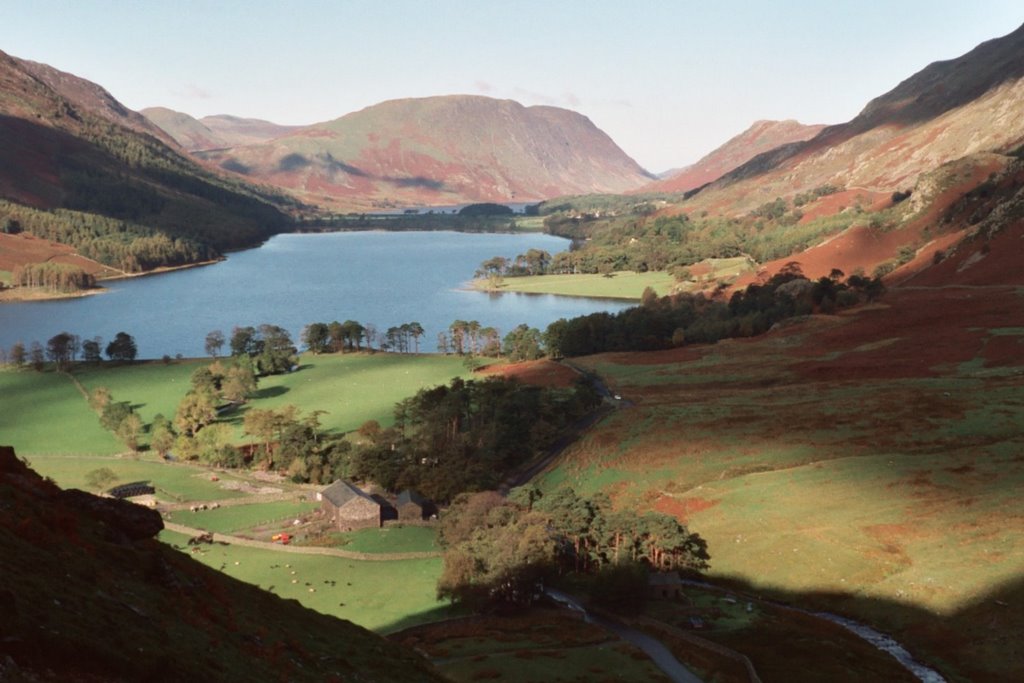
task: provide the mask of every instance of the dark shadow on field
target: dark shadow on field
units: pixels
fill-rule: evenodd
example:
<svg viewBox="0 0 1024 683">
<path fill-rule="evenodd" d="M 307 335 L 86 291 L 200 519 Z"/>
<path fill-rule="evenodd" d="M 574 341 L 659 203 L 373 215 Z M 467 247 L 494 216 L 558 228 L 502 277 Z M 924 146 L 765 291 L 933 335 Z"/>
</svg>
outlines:
<svg viewBox="0 0 1024 683">
<path fill-rule="evenodd" d="M 290 389 L 285 386 L 274 386 L 272 387 L 267 387 L 257 390 L 252 396 L 253 399 L 263 399 L 276 397 L 286 394 Z"/>
<path fill-rule="evenodd" d="M 425 611 L 413 614 L 377 629 L 378 632 L 386 634 L 391 637 L 404 630 L 428 623 L 440 622 L 453 619 L 459 619 L 473 616 L 471 612 L 461 607 L 453 605 L 447 602 L 438 602 L 438 606 Z"/>
<path fill-rule="evenodd" d="M 868 680 L 909 681 L 917 680 L 908 670 L 842 626 L 810 614 L 824 611 L 859 622 L 893 638 L 909 652 L 916 662 L 940 673 L 949 681 L 1024 681 L 1024 582 L 1024 578 L 1006 583 L 983 598 L 953 614 L 937 614 L 912 604 L 835 592 L 795 592 L 759 587 L 739 578 L 726 578 L 707 583 L 706 595 L 720 593 L 726 606 L 729 595 L 741 606 L 750 601 L 757 616 L 754 626 L 714 630 L 713 607 L 700 613 L 706 628 L 694 630 L 689 620 L 695 609 L 687 599 L 648 601 L 648 605 L 679 606 L 669 619 L 659 615 L 659 620 L 747 655 L 763 681 L 812 682 L 828 680 L 834 683 Z M 397 642 L 436 622 L 473 617 L 470 611 L 444 603 L 435 608 L 414 614 L 378 629 Z"/>
<path fill-rule="evenodd" d="M 1024 577 L 1005 583 L 975 602 L 952 614 L 938 614 L 908 602 L 829 591 L 795 592 L 756 586 L 741 578 L 715 578 L 712 585 L 722 590 L 722 596 L 733 595 L 742 603 L 747 600 L 772 612 L 773 608 L 790 612 L 796 624 L 806 623 L 810 629 L 821 628 L 823 634 L 842 627 L 806 614 L 822 611 L 851 619 L 893 638 L 909 652 L 917 662 L 937 671 L 951 681 L 1024 681 L 1024 641 L 1019 637 L 1024 631 Z M 821 643 L 807 642 L 796 634 L 789 638 L 773 639 L 759 632 L 756 637 L 741 630 L 723 635 L 718 641 L 742 652 L 752 659 L 763 680 L 800 680 L 793 677 L 793 661 L 799 661 L 803 670 L 808 657 L 813 658 Z M 861 671 L 851 653 L 836 651 L 831 655 L 850 659 L 845 666 L 855 672 Z M 686 629 L 686 612 L 681 604 L 679 625 Z M 819 680 L 811 670 L 803 680 Z M 906 680 L 916 680 L 908 674 Z"/>
</svg>

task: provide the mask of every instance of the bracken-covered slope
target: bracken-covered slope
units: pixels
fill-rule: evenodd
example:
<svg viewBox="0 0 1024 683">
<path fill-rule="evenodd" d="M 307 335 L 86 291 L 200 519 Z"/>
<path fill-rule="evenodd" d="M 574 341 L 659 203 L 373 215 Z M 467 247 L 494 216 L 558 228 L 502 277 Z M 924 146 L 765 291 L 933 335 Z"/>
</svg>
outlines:
<svg viewBox="0 0 1024 683">
<path fill-rule="evenodd" d="M 26 232 L 74 246 L 81 254 L 123 270 L 134 271 L 214 257 L 223 249 L 255 244 L 289 223 L 281 208 L 286 201 L 235 179 L 211 172 L 185 156 L 169 136 L 138 113 L 130 111 L 98 85 L 42 64 L 20 60 L 0 52 L 0 226 L 15 220 Z"/>
<path fill-rule="evenodd" d="M 664 178 L 642 188 L 641 192 L 685 192 L 709 183 L 740 166 L 756 156 L 785 144 L 808 140 L 825 128 L 824 124 L 806 125 L 793 120 L 776 121 L 760 120 L 751 125 L 748 129 L 732 138 L 690 166 L 681 169 Z"/>
<path fill-rule="evenodd" d="M 339 206 L 433 204 L 487 201 L 529 201 L 567 194 L 628 191 L 652 180 L 650 176 L 587 118 L 569 110 L 545 106 L 525 107 L 513 101 L 461 95 L 387 101 L 322 124 L 311 126 L 265 144 L 201 153 L 201 157 L 252 179 L 264 181 L 299 192 L 308 201 Z"/>
<path fill-rule="evenodd" d="M 973 153 L 986 151 L 1007 152 L 1024 142 L 1024 116 L 1020 116 L 1024 93 L 1024 25 L 1007 36 L 985 42 L 960 58 L 934 63 L 868 104 L 853 121 L 827 128 L 808 141 L 783 146 L 758 156 L 720 179 L 694 198 L 695 206 L 730 211 L 746 211 L 777 196 L 788 197 L 826 184 L 883 193 L 912 188 L 921 173 L 935 169 L 941 164 Z"/>
<path fill-rule="evenodd" d="M 301 127 L 295 126 L 283 126 L 268 121 L 224 115 L 209 116 L 197 119 L 187 114 L 162 107 L 153 107 L 141 110 L 140 114 L 161 129 L 187 151 L 191 152 L 243 145 L 258 144 L 286 135 Z"/>
<path fill-rule="evenodd" d="M 152 538 L 164 526 L 158 513 L 131 503 L 60 488 L 30 470 L 9 447 L 0 447 L 0 658 L 0 681 L 115 681 L 442 681 L 423 659 L 349 622 L 320 614 L 212 570 Z"/>
</svg>

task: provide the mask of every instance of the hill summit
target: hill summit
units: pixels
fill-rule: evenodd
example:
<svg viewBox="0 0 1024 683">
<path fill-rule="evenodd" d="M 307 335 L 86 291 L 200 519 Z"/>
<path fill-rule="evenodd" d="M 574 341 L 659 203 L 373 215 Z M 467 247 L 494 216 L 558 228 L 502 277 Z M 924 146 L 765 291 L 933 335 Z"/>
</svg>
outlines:
<svg viewBox="0 0 1024 683">
<path fill-rule="evenodd" d="M 303 199 L 320 204 L 433 205 L 494 201 L 499 202 L 531 201 L 560 195 L 601 192 L 621 192 L 637 188 L 653 178 L 586 117 L 570 110 L 547 106 L 526 107 L 514 101 L 464 95 L 390 100 L 327 122 L 306 127 L 268 142 L 199 153 L 200 157 L 250 178 L 298 191 Z"/>
</svg>

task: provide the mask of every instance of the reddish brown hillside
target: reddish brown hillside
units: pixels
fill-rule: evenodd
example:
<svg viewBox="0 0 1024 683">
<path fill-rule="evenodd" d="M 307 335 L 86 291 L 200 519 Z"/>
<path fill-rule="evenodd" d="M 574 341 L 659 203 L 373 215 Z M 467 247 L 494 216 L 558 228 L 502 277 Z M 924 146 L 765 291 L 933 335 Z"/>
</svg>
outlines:
<svg viewBox="0 0 1024 683">
<path fill-rule="evenodd" d="M 621 192 L 639 187 L 651 177 L 585 117 L 572 111 L 551 107 L 525 107 L 513 101 L 473 96 L 450 96 L 388 101 L 328 122 L 311 126 L 265 144 L 207 152 L 202 157 L 251 178 L 297 191 L 310 201 L 335 205 L 376 205 L 445 204 L 482 201 L 530 201 L 566 194 Z"/>
<path fill-rule="evenodd" d="M 682 169 L 668 177 L 641 188 L 641 192 L 684 192 L 712 182 L 758 155 L 786 144 L 808 140 L 818 134 L 825 126 L 820 124 L 814 125 L 804 125 L 794 120 L 776 121 L 761 120 L 754 123 L 750 128 L 731 139 L 692 165 Z"/>
<path fill-rule="evenodd" d="M 1024 93 L 1024 25 L 1006 36 L 988 41 L 958 59 L 934 63 L 867 105 L 860 115 L 848 123 L 826 128 L 808 142 L 789 145 L 758 156 L 701 191 L 692 201 L 698 207 L 731 212 L 744 212 L 771 198 L 792 196 L 825 184 L 883 193 L 912 187 L 920 174 L 951 160 L 982 151 L 1008 152 L 1024 142 L 1024 116 L 1020 115 Z"/>
<path fill-rule="evenodd" d="M 100 85 L 66 72 L 61 71 L 49 65 L 11 57 L 11 59 L 22 69 L 78 109 L 87 111 L 94 115 L 121 126 L 129 128 L 137 132 L 153 136 L 168 144 L 174 145 L 174 140 L 159 127 L 155 125 L 142 115 L 125 107 Z M 68 112 L 72 117 L 74 112 Z"/>
</svg>

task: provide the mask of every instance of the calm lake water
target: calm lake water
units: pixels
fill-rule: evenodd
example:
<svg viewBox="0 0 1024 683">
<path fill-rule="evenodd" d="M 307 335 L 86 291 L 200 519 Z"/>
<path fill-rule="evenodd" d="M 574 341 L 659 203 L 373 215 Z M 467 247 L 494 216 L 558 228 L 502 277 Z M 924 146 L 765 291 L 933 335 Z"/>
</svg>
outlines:
<svg viewBox="0 0 1024 683">
<path fill-rule="evenodd" d="M 87 338 L 101 336 L 105 345 L 120 330 L 135 336 L 141 358 L 158 358 L 164 355 L 204 356 L 204 336 L 216 328 L 229 335 L 233 327 L 271 323 L 287 328 L 298 346 L 301 329 L 308 323 L 351 320 L 374 324 L 382 334 L 389 327 L 415 321 L 425 328 L 420 351 L 435 352 L 437 335 L 457 319 L 476 320 L 505 334 L 521 322 L 543 330 L 552 321 L 600 311 L 616 311 L 631 305 L 623 302 L 538 295 L 505 294 L 495 295 L 462 289 L 482 261 L 497 255 L 512 257 L 534 247 L 554 253 L 568 248 L 568 240 L 540 234 L 477 234 L 446 232 L 348 232 L 342 233 L 277 235 L 259 248 L 231 254 L 226 261 L 214 265 L 163 274 L 107 283 L 108 293 L 77 299 L 0 305 L 0 347 L 7 349 L 16 342 L 42 342 L 63 330 Z"/>
</svg>

